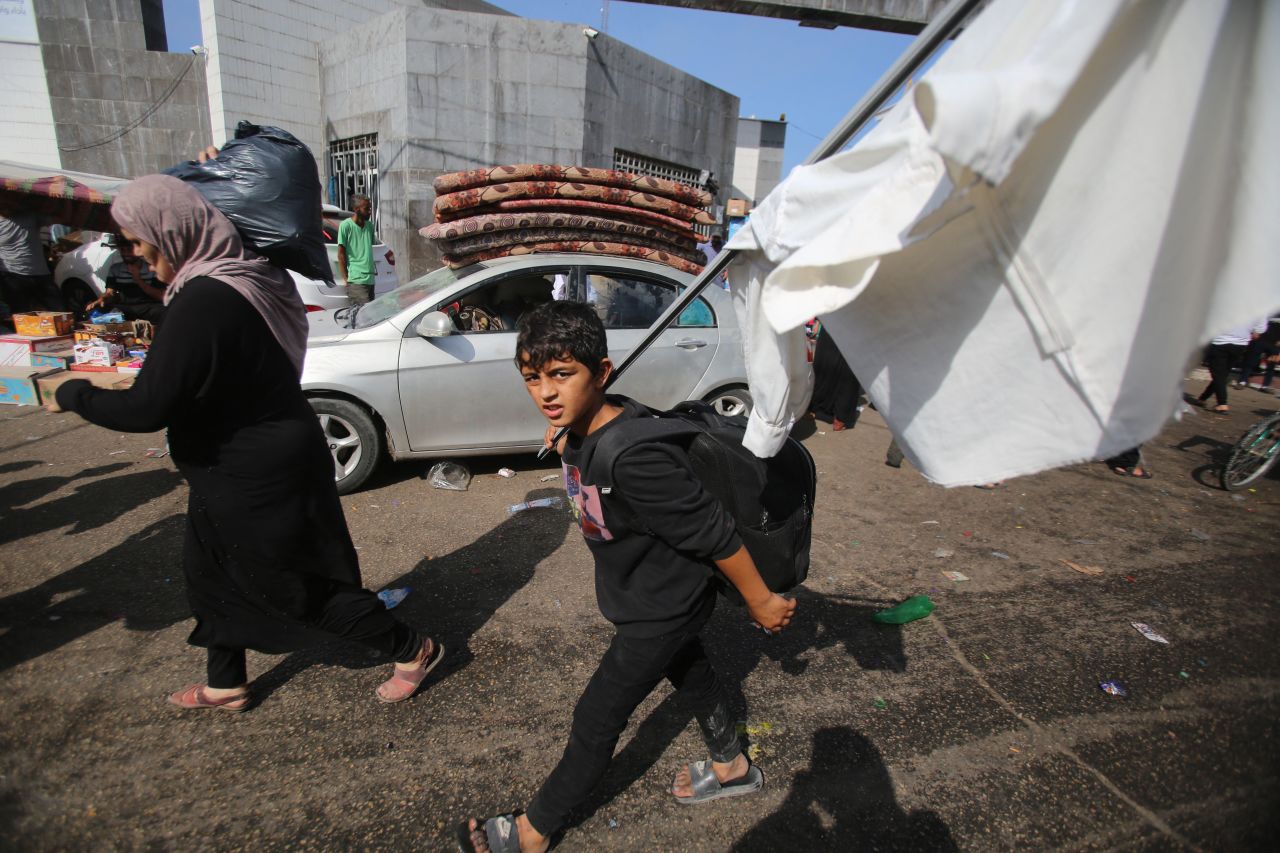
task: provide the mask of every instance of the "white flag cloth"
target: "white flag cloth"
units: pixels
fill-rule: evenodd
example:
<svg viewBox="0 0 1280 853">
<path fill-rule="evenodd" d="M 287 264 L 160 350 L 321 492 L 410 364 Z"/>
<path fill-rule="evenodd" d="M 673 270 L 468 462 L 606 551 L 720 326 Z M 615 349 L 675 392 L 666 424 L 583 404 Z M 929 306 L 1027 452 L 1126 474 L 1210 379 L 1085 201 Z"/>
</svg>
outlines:
<svg viewBox="0 0 1280 853">
<path fill-rule="evenodd" d="M 804 356 L 802 323 L 818 315 L 912 461 L 927 478 L 946 485 L 984 483 L 1121 452 L 1154 436 L 1177 408 L 1180 382 L 1192 352 L 1216 333 L 1280 306 L 1280 162 L 1272 150 L 1280 135 L 1280 2 L 1205 0 L 1085 0 L 1056 3 L 995 0 L 883 121 L 850 149 L 816 165 L 798 168 L 766 199 L 728 245 L 740 253 L 728 270 L 744 338 L 754 409 L 745 444 L 760 456 L 772 455 L 807 402 L 812 382 Z"/>
</svg>

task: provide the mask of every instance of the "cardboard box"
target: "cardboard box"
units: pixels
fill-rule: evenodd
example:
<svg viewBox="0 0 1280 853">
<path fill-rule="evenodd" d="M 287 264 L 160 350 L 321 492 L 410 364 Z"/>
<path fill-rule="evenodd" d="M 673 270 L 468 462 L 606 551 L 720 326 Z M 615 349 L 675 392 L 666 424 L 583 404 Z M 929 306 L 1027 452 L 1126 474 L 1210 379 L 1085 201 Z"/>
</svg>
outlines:
<svg viewBox="0 0 1280 853">
<path fill-rule="evenodd" d="M 30 357 L 30 364 L 34 367 L 43 367 L 51 369 L 67 369 L 74 361 L 74 349 L 69 349 L 52 352 L 31 352 Z"/>
<path fill-rule="evenodd" d="M 40 405 L 38 382 L 40 378 L 54 372 L 46 368 L 34 367 L 9 367 L 0 367 L 0 404 Z"/>
<path fill-rule="evenodd" d="M 101 366 L 110 368 L 123 357 L 125 350 L 123 346 L 117 343 L 96 340 L 78 343 L 73 346 L 75 365 L 86 365 Z"/>
<path fill-rule="evenodd" d="M 32 365 L 32 353 L 42 353 L 68 350 L 72 347 L 73 339 L 70 335 L 47 337 L 14 334 L 0 336 L 0 366 L 15 366 L 24 367 Z"/>
<path fill-rule="evenodd" d="M 743 217 L 747 215 L 747 200 L 738 198 L 730 198 L 726 204 L 725 211 L 727 216 L 733 218 Z"/>
<path fill-rule="evenodd" d="M 71 332 L 74 322 L 74 315 L 67 312 L 30 312 L 28 313 L 15 313 L 12 318 L 17 334 L 42 337 L 53 337 L 66 335 Z"/>
<path fill-rule="evenodd" d="M 36 381 L 41 401 L 46 402 L 54 400 L 56 390 L 61 384 L 74 379 L 87 380 L 96 387 L 107 389 L 123 390 L 132 385 L 135 377 L 123 375 L 113 370 L 96 372 L 59 371 L 41 375 Z"/>
</svg>

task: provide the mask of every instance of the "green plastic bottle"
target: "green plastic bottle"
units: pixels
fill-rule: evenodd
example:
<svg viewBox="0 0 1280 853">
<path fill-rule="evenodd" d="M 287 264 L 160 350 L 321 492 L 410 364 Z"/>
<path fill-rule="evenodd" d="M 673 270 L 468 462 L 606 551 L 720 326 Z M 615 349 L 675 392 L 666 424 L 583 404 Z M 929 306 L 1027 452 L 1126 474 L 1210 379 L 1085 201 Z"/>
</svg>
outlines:
<svg viewBox="0 0 1280 853">
<path fill-rule="evenodd" d="M 893 624 L 898 625 L 908 623 L 928 616 L 933 612 L 935 605 L 927 595 L 916 595 L 893 607 L 873 614 L 872 621 L 882 624 Z"/>
</svg>

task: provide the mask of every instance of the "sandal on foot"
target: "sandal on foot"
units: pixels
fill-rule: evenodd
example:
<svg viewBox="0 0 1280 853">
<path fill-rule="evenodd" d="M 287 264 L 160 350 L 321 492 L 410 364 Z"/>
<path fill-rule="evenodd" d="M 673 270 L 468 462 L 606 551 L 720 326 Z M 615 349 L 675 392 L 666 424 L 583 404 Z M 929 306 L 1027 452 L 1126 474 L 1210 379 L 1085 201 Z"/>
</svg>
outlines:
<svg viewBox="0 0 1280 853">
<path fill-rule="evenodd" d="M 674 796 L 677 801 L 686 804 L 692 804 L 758 792 L 763 787 L 763 775 L 757 766 L 750 765 L 746 773 L 737 779 L 721 783 L 716 776 L 710 758 L 687 764 L 694 794 L 688 797 Z"/>
<path fill-rule="evenodd" d="M 206 709 L 216 709 L 232 712 L 242 712 L 248 707 L 250 698 L 247 691 L 242 693 L 220 699 L 210 698 L 206 693 L 206 685 L 194 684 L 172 694 L 168 698 L 169 703 L 185 710 Z"/>
<path fill-rule="evenodd" d="M 412 670 L 403 670 L 396 666 L 392 677 L 378 687 L 377 694 L 379 700 L 385 703 L 395 703 L 409 699 L 418 692 L 427 676 L 442 660 L 444 652 L 443 645 L 428 638 L 423 644 L 423 660 Z M 430 643 L 430 651 L 428 654 L 428 643 Z"/>
<path fill-rule="evenodd" d="M 1231 410 L 1229 406 L 1225 405 L 1219 405 L 1213 407 L 1210 411 L 1216 414 L 1229 414 Z"/>
<path fill-rule="evenodd" d="M 1128 476 L 1140 479 L 1152 479 L 1152 473 L 1144 467 L 1140 466 L 1131 466 L 1127 467 L 1121 466 L 1112 466 L 1112 472 L 1120 476 Z M 1141 467 L 1142 473 L 1135 473 Z"/>
<path fill-rule="evenodd" d="M 516 812 L 497 816 L 482 820 L 476 820 L 477 830 L 470 829 L 470 821 L 464 821 L 459 824 L 455 835 L 458 848 L 462 853 L 477 853 L 478 849 L 470 838 L 474 831 L 485 831 L 489 853 L 519 853 L 520 849 L 519 837 L 516 819 L 520 813 Z"/>
</svg>

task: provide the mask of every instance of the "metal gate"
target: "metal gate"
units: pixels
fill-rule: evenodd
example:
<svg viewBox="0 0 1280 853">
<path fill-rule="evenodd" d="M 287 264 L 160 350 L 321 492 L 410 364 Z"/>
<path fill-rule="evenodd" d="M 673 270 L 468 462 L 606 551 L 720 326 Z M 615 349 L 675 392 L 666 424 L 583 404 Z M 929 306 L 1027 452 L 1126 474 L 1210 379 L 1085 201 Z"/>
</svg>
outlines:
<svg viewBox="0 0 1280 853">
<path fill-rule="evenodd" d="M 351 196 L 359 194 L 367 196 L 372 204 L 372 219 L 376 233 L 380 233 L 379 216 L 377 133 L 330 141 L 328 149 L 329 177 L 327 195 L 330 203 L 346 210 L 351 210 Z"/>
</svg>

